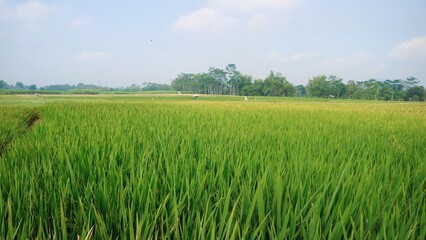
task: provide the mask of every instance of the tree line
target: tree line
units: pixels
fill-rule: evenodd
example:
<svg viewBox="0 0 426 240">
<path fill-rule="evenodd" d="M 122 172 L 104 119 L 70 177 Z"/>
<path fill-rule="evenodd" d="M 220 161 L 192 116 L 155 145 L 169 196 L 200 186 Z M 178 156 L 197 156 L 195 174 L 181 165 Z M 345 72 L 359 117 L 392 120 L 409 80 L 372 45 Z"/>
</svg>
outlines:
<svg viewBox="0 0 426 240">
<path fill-rule="evenodd" d="M 65 84 L 59 84 L 49 85 L 38 88 L 35 84 L 29 85 L 25 85 L 21 82 L 17 81 L 14 85 L 10 85 L 3 80 L 0 80 L 0 89 L 13 90 L 25 90 L 34 91 L 38 90 L 43 91 L 58 91 L 81 90 L 88 90 L 111 91 L 122 91 L 129 92 L 146 91 L 167 90 L 171 90 L 170 85 L 166 84 L 161 84 L 149 82 L 145 82 L 140 85 L 134 84 L 130 86 L 122 88 L 110 88 L 92 84 L 79 83 L 75 85 Z"/>
<path fill-rule="evenodd" d="M 424 86 L 418 86 L 419 80 L 412 76 L 402 80 L 400 79 L 380 81 L 375 79 L 371 79 L 364 81 L 357 81 L 351 80 L 346 83 L 343 82 L 343 79 L 333 75 L 328 76 L 324 75 L 317 75 L 309 79 L 307 85 L 295 85 L 289 82 L 282 74 L 271 71 L 265 79 L 254 79 L 252 76 L 243 74 L 237 71 L 235 64 L 228 64 L 225 69 L 216 68 L 210 67 L 207 72 L 201 73 L 180 73 L 171 83 L 171 87 L 177 91 L 189 93 L 206 94 L 222 94 L 252 96 L 269 96 L 302 97 L 334 98 L 357 99 L 401 101 L 425 101 L 426 92 Z"/>
<path fill-rule="evenodd" d="M 307 85 L 295 85 L 291 83 L 280 73 L 271 71 L 265 79 L 254 79 L 252 76 L 244 74 L 238 71 L 235 64 L 228 64 L 224 69 L 212 67 L 209 68 L 207 72 L 197 73 L 181 73 L 169 84 L 161 84 L 149 82 L 145 82 L 140 85 L 134 84 L 130 86 L 122 88 L 111 88 L 90 84 L 86 84 L 80 83 L 76 85 L 62 84 L 50 85 L 39 88 L 34 84 L 26 86 L 21 82 L 11 85 L 0 79 L 0 89 L 22 90 L 61 91 L 77 90 L 82 91 L 114 91 L 135 92 L 142 91 L 175 90 L 183 93 L 229 95 L 258 96 L 309 97 L 347 99 L 386 100 L 393 101 L 425 101 L 425 87 L 417 85 L 420 81 L 414 77 L 410 76 L 403 80 L 399 79 L 387 80 L 382 81 L 374 79 L 370 79 L 365 81 L 358 81 L 350 80 L 345 84 L 342 78 L 333 75 L 317 75 L 309 79 Z"/>
</svg>

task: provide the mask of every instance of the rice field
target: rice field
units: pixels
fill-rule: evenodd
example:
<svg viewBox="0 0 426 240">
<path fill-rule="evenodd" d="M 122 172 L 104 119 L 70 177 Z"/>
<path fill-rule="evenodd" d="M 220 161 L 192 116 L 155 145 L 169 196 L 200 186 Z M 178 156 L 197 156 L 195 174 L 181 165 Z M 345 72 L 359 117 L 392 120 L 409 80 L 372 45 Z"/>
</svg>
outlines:
<svg viewBox="0 0 426 240">
<path fill-rule="evenodd" d="M 334 239 L 426 239 L 426 105 L 422 103 L 404 103 L 292 100 L 262 98 L 246 101 L 231 97 L 219 99 L 209 98 L 195 100 L 187 96 L 140 97 L 51 97 L 43 99 L 4 97 L 0 98 L 0 188 L 0 238 L 13 239 L 77 239 Z"/>
</svg>

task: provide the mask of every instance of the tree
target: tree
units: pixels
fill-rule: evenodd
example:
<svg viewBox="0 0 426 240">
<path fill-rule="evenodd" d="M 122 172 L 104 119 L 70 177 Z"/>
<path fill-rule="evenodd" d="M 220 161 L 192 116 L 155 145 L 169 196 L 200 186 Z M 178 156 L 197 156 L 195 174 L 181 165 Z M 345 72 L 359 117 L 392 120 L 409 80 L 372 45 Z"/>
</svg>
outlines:
<svg viewBox="0 0 426 240">
<path fill-rule="evenodd" d="M 55 85 L 50 85 L 43 88 L 46 90 L 57 91 L 64 90 L 68 90 L 76 88 L 74 87 L 76 86 L 72 86 L 68 84 L 59 84 Z"/>
<path fill-rule="evenodd" d="M 124 90 L 128 91 L 133 92 L 141 91 L 142 90 L 140 86 L 134 83 L 132 84 L 128 87 L 127 86 Z"/>
<path fill-rule="evenodd" d="M 308 92 L 309 96 L 314 97 L 328 97 L 329 89 L 327 79 L 328 78 L 324 75 L 317 75 L 319 76 L 315 76 L 310 79 L 309 80 L 307 85 L 306 88 Z"/>
<path fill-rule="evenodd" d="M 404 89 L 408 89 L 416 86 L 419 82 L 420 81 L 416 78 L 412 76 L 411 76 L 407 78 L 403 81 Z"/>
<path fill-rule="evenodd" d="M 24 89 L 24 84 L 23 83 L 18 81 L 17 83 L 16 81 L 15 87 L 18 89 Z"/>
<path fill-rule="evenodd" d="M 33 84 L 29 86 L 29 90 L 34 91 L 38 88 L 35 86 L 37 85 Z"/>
<path fill-rule="evenodd" d="M 279 73 L 275 74 L 272 70 L 269 75 L 264 81 L 264 85 L 262 91 L 264 95 L 269 96 L 282 96 L 285 94 L 284 91 L 284 82 L 287 80 Z"/>
<path fill-rule="evenodd" d="M 407 89 L 406 97 L 406 100 L 413 101 L 425 101 L 425 88 L 422 86 L 417 86 Z"/>
<path fill-rule="evenodd" d="M 150 82 L 144 82 L 142 85 L 142 91 L 148 91 L 165 90 L 170 90 L 170 86 L 166 84 L 161 84 Z"/>
<path fill-rule="evenodd" d="M 379 99 L 386 100 L 390 100 L 392 101 L 396 99 L 397 100 L 402 99 L 404 94 L 403 91 L 403 84 L 401 80 L 399 79 L 395 79 L 397 80 L 386 80 L 383 82 L 379 82 L 379 83 L 381 87 L 379 94 Z"/>
<path fill-rule="evenodd" d="M 366 87 L 367 99 L 374 99 L 378 100 L 379 99 L 380 83 L 380 82 L 375 79 L 371 79 L 363 83 Z"/>
<path fill-rule="evenodd" d="M 6 81 L 1 80 L 0 81 L 0 89 L 7 89 L 11 87 L 5 82 Z"/>
<path fill-rule="evenodd" d="M 305 97 L 306 95 L 306 90 L 304 86 L 305 85 L 298 85 L 296 86 L 295 87 L 295 95 L 298 97 Z"/>
<path fill-rule="evenodd" d="M 391 80 L 385 80 L 385 81 L 381 83 L 381 87 L 379 95 L 380 95 L 380 100 L 389 100 L 393 101 L 394 96 L 394 92 Z"/>
<path fill-rule="evenodd" d="M 171 83 L 171 87 L 177 91 L 181 91 L 192 92 L 194 91 L 196 87 L 194 81 L 194 74 L 186 73 L 180 73 Z"/>
<path fill-rule="evenodd" d="M 250 95 L 245 92 L 244 89 L 248 89 L 246 88 L 249 87 L 253 84 L 253 77 L 249 75 L 245 75 L 241 74 L 240 77 L 240 95 Z"/>
<path fill-rule="evenodd" d="M 227 83 L 230 87 L 230 89 L 229 93 L 232 95 L 239 95 L 243 86 L 241 80 L 241 76 L 240 72 L 237 71 L 236 68 L 235 64 L 228 64 L 226 68 Z"/>
<path fill-rule="evenodd" d="M 354 80 L 349 80 L 346 85 L 345 88 L 346 89 L 345 96 L 350 99 L 352 98 L 356 98 L 356 93 L 360 90 Z"/>
<path fill-rule="evenodd" d="M 218 68 L 210 67 L 208 73 L 209 77 L 213 80 L 213 94 L 219 94 L 219 95 L 223 94 L 225 89 L 228 85 L 227 84 L 227 80 L 226 71 L 223 70 Z"/>
<path fill-rule="evenodd" d="M 283 86 L 284 92 L 284 96 L 289 97 L 294 97 L 296 94 L 296 89 L 294 85 L 285 79 L 284 82 Z"/>
<path fill-rule="evenodd" d="M 242 90 L 242 94 L 244 95 L 251 96 L 262 96 L 263 94 L 262 89 L 263 91 L 264 84 L 263 80 L 259 79 L 255 80 L 254 80 L 253 84 L 247 85 L 244 86 Z"/>
<path fill-rule="evenodd" d="M 225 70 L 218 68 L 210 67 L 207 73 L 197 73 L 199 74 L 183 73 L 180 74 L 172 81 L 171 86 L 172 88 L 178 91 L 183 91 L 196 93 L 215 94 L 230 94 L 239 95 L 245 84 L 251 84 L 251 79 L 243 76 L 236 69 L 235 64 L 228 64 Z"/>
<path fill-rule="evenodd" d="M 340 98 L 341 95 L 346 91 L 345 84 L 342 83 L 343 79 L 336 77 L 338 76 L 330 75 L 328 78 L 328 82 L 329 96 Z"/>
</svg>

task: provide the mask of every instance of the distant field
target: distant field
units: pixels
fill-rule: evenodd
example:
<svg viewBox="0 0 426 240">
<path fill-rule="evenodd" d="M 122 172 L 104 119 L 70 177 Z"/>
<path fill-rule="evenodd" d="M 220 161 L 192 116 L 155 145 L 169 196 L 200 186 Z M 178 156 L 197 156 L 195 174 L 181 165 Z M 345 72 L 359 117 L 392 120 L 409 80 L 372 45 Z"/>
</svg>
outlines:
<svg viewBox="0 0 426 240">
<path fill-rule="evenodd" d="M 118 93 L 98 94 L 94 95 L 90 94 L 40 94 L 34 95 L 30 94 L 12 95 L 0 95 L 0 105 L 43 105 L 47 103 L 68 101 L 77 102 L 98 102 L 102 101 L 107 102 L 126 102 L 157 101 L 199 101 L 203 102 L 210 101 L 245 102 L 325 102 L 341 103 L 343 102 L 352 103 L 362 103 L 360 102 L 370 103 L 375 102 L 370 100 L 356 100 L 340 99 L 308 98 L 284 97 L 258 96 L 248 96 L 246 101 L 244 96 L 218 95 L 185 94 L 167 93 L 147 93 L 122 94 Z M 390 102 L 378 101 L 375 103 L 390 104 Z M 405 102 L 393 102 L 393 104 L 403 103 Z M 195 98 L 196 95 L 200 97 Z M 411 106 L 414 103 L 410 103 Z"/>
<path fill-rule="evenodd" d="M 72 239 L 88 237 L 94 239 L 157 239 L 162 238 L 189 239 L 426 239 L 426 107 L 424 103 L 366 102 L 341 100 L 253 97 L 215 96 L 201 96 L 196 100 L 193 95 L 159 94 L 119 95 L 38 95 L 0 96 L 0 238 L 37 239 L 51 238 Z"/>
</svg>

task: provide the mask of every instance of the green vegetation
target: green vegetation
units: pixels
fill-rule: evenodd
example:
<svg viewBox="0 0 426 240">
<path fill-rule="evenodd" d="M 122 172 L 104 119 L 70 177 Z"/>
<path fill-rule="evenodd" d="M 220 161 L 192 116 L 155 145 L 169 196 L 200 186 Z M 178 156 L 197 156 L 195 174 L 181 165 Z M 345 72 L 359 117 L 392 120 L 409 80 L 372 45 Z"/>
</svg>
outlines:
<svg viewBox="0 0 426 240">
<path fill-rule="evenodd" d="M 184 73 L 179 74 L 171 83 L 171 87 L 179 91 L 191 93 L 214 94 L 239 95 L 252 96 L 274 96 L 297 97 L 331 98 L 376 100 L 397 101 L 425 101 L 426 92 L 424 86 L 416 86 L 420 81 L 414 77 L 409 77 L 404 80 L 399 79 L 379 81 L 375 79 L 371 79 L 367 81 L 358 81 L 350 80 L 345 84 L 341 78 L 333 75 L 328 76 L 324 75 L 315 76 L 308 80 L 307 86 L 301 85 L 296 86 L 288 81 L 282 74 L 271 71 L 269 75 L 264 79 L 255 79 L 251 76 L 240 73 L 234 64 L 229 64 L 225 70 L 216 68 L 210 68 L 207 73 L 200 73 L 196 74 Z"/>
<path fill-rule="evenodd" d="M 38 97 L 1 96 L 0 101 L 1 136 L 8 132 L 13 136 L 0 158 L 0 238 L 37 239 L 51 238 L 72 239 L 89 237 L 95 239 L 157 239 L 162 238 L 185 239 L 381 239 L 426 239 L 426 164 L 424 157 L 426 150 L 426 114 L 423 103 L 403 103 L 336 101 L 320 101 L 263 97 L 251 98 L 247 102 L 241 97 L 200 96 L 197 100 L 190 95 L 168 95 L 102 96 L 96 95 L 74 97 L 48 96 L 34 107 L 21 105 Z M 16 128 L 20 131 L 3 131 Z"/>
<path fill-rule="evenodd" d="M 215 95 L 260 96 L 297 97 L 343 99 L 400 101 L 425 101 L 426 97 L 426 91 L 424 87 L 417 84 L 421 81 L 412 76 L 404 80 L 398 79 L 381 81 L 374 79 L 370 79 L 366 81 L 358 81 L 350 80 L 345 84 L 342 79 L 334 75 L 317 75 L 309 79 L 306 85 L 295 85 L 290 82 L 280 73 L 271 71 L 265 79 L 254 79 L 252 76 L 243 74 L 238 71 L 235 64 L 228 64 L 225 69 L 210 67 L 207 72 L 199 73 L 180 73 L 172 80 L 171 85 L 148 82 L 144 82 L 141 86 L 136 84 L 123 88 L 108 88 L 90 84 L 88 85 L 81 83 L 76 85 L 62 84 L 52 85 L 39 88 L 37 93 L 35 84 L 27 86 L 18 81 L 15 85 L 9 85 L 4 81 L 0 79 L 0 94 L 33 94 L 38 93 L 49 94 L 89 94 L 93 95 L 102 94 L 127 94 L 172 93 L 200 94 Z"/>
<path fill-rule="evenodd" d="M 132 93 L 136 92 L 157 91 L 170 91 L 171 89 L 169 85 L 165 84 L 160 84 L 148 82 L 144 82 L 141 86 L 134 84 L 128 87 L 124 88 L 109 88 L 91 84 L 87 84 L 79 83 L 77 85 L 61 84 L 50 85 L 38 88 L 35 84 L 29 86 L 25 85 L 21 82 L 18 82 L 14 85 L 10 85 L 4 81 L 0 79 L 0 94 L 32 94 L 41 92 L 45 94 L 95 94 L 115 92 Z"/>
<path fill-rule="evenodd" d="M 0 115 L 2 116 L 0 119 L 0 155 L 3 155 L 6 151 L 8 146 L 17 138 L 23 136 L 26 132 L 40 117 L 40 116 L 35 109 L 28 107 L 20 107 L 20 108 L 4 106 L 0 108 Z"/>
</svg>

